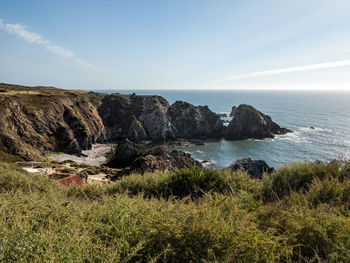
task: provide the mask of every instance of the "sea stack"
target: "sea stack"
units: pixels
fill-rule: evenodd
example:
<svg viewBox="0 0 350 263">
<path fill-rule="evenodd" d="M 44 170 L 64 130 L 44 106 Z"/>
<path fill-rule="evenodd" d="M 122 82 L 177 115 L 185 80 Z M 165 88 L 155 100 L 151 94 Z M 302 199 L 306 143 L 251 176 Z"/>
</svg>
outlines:
<svg viewBox="0 0 350 263">
<path fill-rule="evenodd" d="M 225 138 L 231 140 L 242 140 L 252 138 L 258 139 L 269 138 L 273 138 L 275 134 L 284 134 L 292 131 L 288 129 L 279 127 L 279 125 L 272 121 L 270 116 L 264 114 L 253 107 L 245 104 L 241 104 L 236 110 L 234 117 L 230 122 L 225 132 Z"/>
</svg>

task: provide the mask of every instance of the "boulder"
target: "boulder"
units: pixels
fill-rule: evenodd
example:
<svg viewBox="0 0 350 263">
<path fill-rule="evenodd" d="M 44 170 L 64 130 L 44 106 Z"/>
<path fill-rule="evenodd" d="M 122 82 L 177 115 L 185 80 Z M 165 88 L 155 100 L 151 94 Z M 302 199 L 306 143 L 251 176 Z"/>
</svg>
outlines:
<svg viewBox="0 0 350 263">
<path fill-rule="evenodd" d="M 141 151 L 140 147 L 138 146 L 133 142 L 127 139 L 125 139 L 125 140 L 119 143 L 115 149 L 111 159 L 110 160 L 106 165 L 110 167 L 117 168 L 123 168 L 131 165 L 133 161 L 137 158 Z"/>
<path fill-rule="evenodd" d="M 223 122 L 219 116 L 208 108 L 208 106 L 195 106 L 189 103 L 181 101 L 177 101 L 170 106 L 167 113 L 172 124 L 176 130 L 176 137 L 181 138 L 189 139 L 202 138 L 218 138 L 222 136 L 223 128 L 224 130 Z"/>
<path fill-rule="evenodd" d="M 231 109 L 230 117 L 234 117 L 235 115 L 235 111 L 236 113 L 237 107 L 236 106 L 232 106 L 232 111 Z"/>
<path fill-rule="evenodd" d="M 292 131 L 285 128 L 282 128 L 277 124 L 271 120 L 271 117 L 260 112 L 250 105 L 242 104 L 237 109 L 235 113 L 234 117 L 230 122 L 225 131 L 224 138 L 231 140 L 242 140 L 252 138 L 258 139 L 269 138 L 273 138 L 275 134 L 284 134 Z"/>
<path fill-rule="evenodd" d="M 233 171 L 240 171 L 247 172 L 253 180 L 254 179 L 262 179 L 263 172 L 264 173 L 272 173 L 274 170 L 274 168 L 267 165 L 265 161 L 261 160 L 251 160 L 251 158 L 246 158 L 238 160 L 237 160 L 232 164 L 228 167 Z"/>
<path fill-rule="evenodd" d="M 180 151 L 176 150 L 169 152 L 163 147 L 159 147 L 151 151 L 143 153 L 133 162 L 130 168 L 130 172 L 143 174 L 147 172 L 162 171 L 174 171 L 181 168 L 188 167 L 197 166 L 202 167 L 201 163 L 193 159 L 190 154 Z"/>
</svg>

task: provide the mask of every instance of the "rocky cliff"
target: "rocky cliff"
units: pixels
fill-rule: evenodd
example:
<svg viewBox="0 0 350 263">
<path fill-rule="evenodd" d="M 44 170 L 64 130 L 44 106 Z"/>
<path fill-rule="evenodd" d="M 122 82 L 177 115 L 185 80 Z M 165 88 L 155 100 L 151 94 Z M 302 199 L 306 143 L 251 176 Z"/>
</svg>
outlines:
<svg viewBox="0 0 350 263">
<path fill-rule="evenodd" d="M 208 106 L 195 106 L 189 103 L 181 101 L 177 101 L 168 108 L 168 114 L 169 118 L 175 129 L 176 137 L 183 138 L 220 138 L 222 135 L 224 129 L 223 122 L 219 116 L 208 108 Z"/>
<path fill-rule="evenodd" d="M 126 139 L 135 142 L 162 142 L 175 139 L 210 139 L 223 137 L 235 140 L 251 138 L 260 138 L 273 137 L 273 134 L 280 134 L 290 131 L 280 127 L 267 116 L 248 105 L 241 105 L 237 108 L 234 118 L 226 129 L 221 118 L 206 106 L 195 106 L 186 102 L 178 101 L 171 105 L 161 96 L 145 96 L 118 94 L 106 94 L 74 90 L 64 90 L 51 87 L 29 87 L 5 84 L 0 84 L 0 151 L 27 159 L 42 156 L 47 152 L 54 151 L 79 154 L 82 150 L 90 149 L 92 144 L 97 142 L 102 143 L 120 141 Z"/>
<path fill-rule="evenodd" d="M 41 87 L 31 88 L 20 86 L 0 84 L 0 123 L 0 151 L 19 156 L 25 159 L 31 159 L 37 156 L 42 156 L 45 152 L 52 151 L 62 151 L 70 153 L 80 153 L 82 149 L 87 149 L 91 147 L 92 143 L 106 141 L 106 132 L 102 121 L 97 110 L 95 101 L 99 101 L 99 95 L 91 94 L 86 92 L 62 90 L 50 87 Z"/>
<path fill-rule="evenodd" d="M 93 143 L 99 143 L 119 141 L 127 138 L 135 142 L 147 141 L 158 142 L 180 138 L 212 138 L 221 136 L 223 127 L 219 117 L 207 107 L 198 107 L 181 101 L 171 105 L 161 96 L 144 96 L 117 94 L 106 94 L 73 90 L 64 90 L 51 87 L 29 87 L 4 84 L 0 84 L 0 151 L 30 159 L 50 151 L 60 151 L 68 153 L 81 153 L 81 150 L 89 149 Z"/>
</svg>

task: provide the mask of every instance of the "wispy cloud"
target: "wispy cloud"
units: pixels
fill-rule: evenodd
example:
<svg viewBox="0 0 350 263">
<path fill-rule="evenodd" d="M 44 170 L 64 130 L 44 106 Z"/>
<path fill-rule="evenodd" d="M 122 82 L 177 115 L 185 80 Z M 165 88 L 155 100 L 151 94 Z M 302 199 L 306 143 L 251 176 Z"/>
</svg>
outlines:
<svg viewBox="0 0 350 263">
<path fill-rule="evenodd" d="M 215 83 L 224 82 L 228 82 L 233 80 L 244 79 L 254 78 L 266 76 L 276 75 L 294 72 L 308 71 L 315 70 L 331 68 L 339 67 L 350 66 L 350 60 L 344 60 L 342 61 L 338 61 L 318 64 L 314 64 L 305 66 L 290 67 L 272 70 L 255 72 L 243 74 L 235 75 L 219 79 L 212 81 Z"/>
<path fill-rule="evenodd" d="M 72 59 L 75 63 L 82 67 L 93 70 L 100 70 L 99 68 L 82 59 L 78 58 L 72 51 L 62 47 L 58 45 L 53 44 L 42 36 L 34 32 L 29 31 L 25 25 L 17 24 L 12 24 L 6 23 L 0 18 L 0 30 L 3 30 L 10 34 L 14 35 L 23 40 L 29 43 L 43 46 L 44 48 L 52 53 L 63 57 Z"/>
</svg>

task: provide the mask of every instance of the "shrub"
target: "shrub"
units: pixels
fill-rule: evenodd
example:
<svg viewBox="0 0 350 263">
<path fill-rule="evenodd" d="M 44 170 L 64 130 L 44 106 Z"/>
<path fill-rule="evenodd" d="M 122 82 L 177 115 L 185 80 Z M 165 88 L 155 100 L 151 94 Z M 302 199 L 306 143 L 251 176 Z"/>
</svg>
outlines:
<svg viewBox="0 0 350 263">
<path fill-rule="evenodd" d="M 341 164 L 338 170 L 328 164 L 317 168 L 312 164 L 301 164 L 294 167 L 285 167 L 282 174 L 297 177 L 298 169 L 313 178 L 296 190 L 292 190 L 278 199 L 264 203 L 261 197 L 263 191 L 267 191 L 266 181 L 252 180 L 245 173 L 194 168 L 168 173 L 159 172 L 151 174 L 126 176 L 111 184 L 64 188 L 43 176 L 29 174 L 14 165 L 0 163 L 0 262 L 350 262 L 349 179 Z M 321 171 L 323 166 L 327 172 L 324 177 Z M 276 186 L 272 177 L 270 186 Z M 274 176 L 281 176 L 278 170 Z"/>
<path fill-rule="evenodd" d="M 328 176 L 339 177 L 342 165 L 340 161 L 333 161 L 329 163 L 313 162 L 315 163 L 293 163 L 289 165 L 285 165 L 279 168 L 273 173 L 269 176 L 265 176 L 262 192 L 263 198 L 267 201 L 271 201 L 281 199 L 285 196 L 290 194 L 293 191 L 307 191 L 311 182 L 315 178 L 323 179 Z"/>
<path fill-rule="evenodd" d="M 6 153 L 2 151 L 0 151 L 0 161 L 3 162 L 13 163 L 14 162 L 20 162 L 24 161 L 23 159 L 17 156 Z"/>
<path fill-rule="evenodd" d="M 0 193 L 3 192 L 12 191 L 10 192 L 21 191 L 26 193 L 33 192 L 43 192 L 48 193 L 53 192 L 57 192 L 61 190 L 61 187 L 54 181 L 44 176 L 40 175 L 27 173 L 22 169 L 14 165 L 6 163 L 0 163 Z"/>
</svg>

